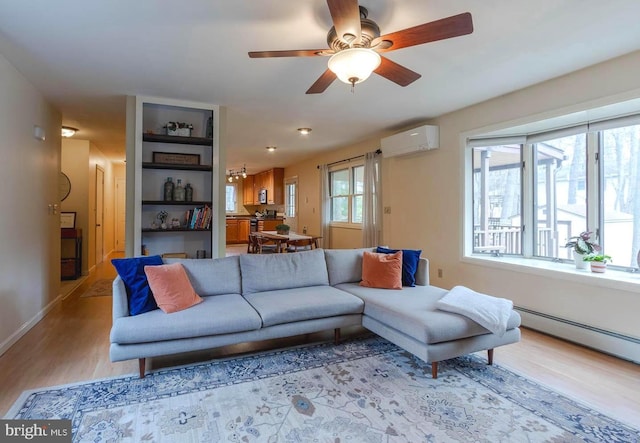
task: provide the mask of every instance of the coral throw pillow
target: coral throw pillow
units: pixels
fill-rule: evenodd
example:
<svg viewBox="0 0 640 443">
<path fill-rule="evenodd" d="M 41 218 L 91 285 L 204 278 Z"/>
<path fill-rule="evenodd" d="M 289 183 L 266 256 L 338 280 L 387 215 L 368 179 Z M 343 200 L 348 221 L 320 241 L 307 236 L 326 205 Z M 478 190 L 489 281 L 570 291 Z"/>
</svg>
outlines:
<svg viewBox="0 0 640 443">
<path fill-rule="evenodd" d="M 361 286 L 386 289 L 402 289 L 402 251 L 391 254 L 376 253 L 365 251 L 363 255 L 362 276 Z"/>
<path fill-rule="evenodd" d="M 154 298 L 159 308 L 166 313 L 171 313 L 180 311 L 202 302 L 202 299 L 194 290 L 181 263 L 175 263 L 158 266 L 145 266 L 144 270 Z"/>
</svg>

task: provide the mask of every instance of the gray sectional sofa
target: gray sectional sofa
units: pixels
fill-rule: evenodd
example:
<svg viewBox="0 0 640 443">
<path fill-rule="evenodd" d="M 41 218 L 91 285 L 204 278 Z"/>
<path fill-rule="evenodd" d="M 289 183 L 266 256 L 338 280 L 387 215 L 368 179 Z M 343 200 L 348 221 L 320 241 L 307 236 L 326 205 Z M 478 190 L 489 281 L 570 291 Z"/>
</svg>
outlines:
<svg viewBox="0 0 640 443">
<path fill-rule="evenodd" d="M 432 376 L 437 378 L 437 362 L 482 350 L 488 350 L 491 364 L 493 348 L 520 340 L 520 316 L 512 310 L 505 335 L 499 337 L 464 316 L 439 310 L 434 307 L 435 302 L 446 294 L 447 290 L 429 285 L 428 261 L 421 257 L 416 275 L 416 286 L 395 290 L 360 287 L 363 251 L 375 251 L 370 249 L 316 250 L 287 254 L 245 255 L 214 259 L 169 259 L 165 261 L 182 263 L 195 290 L 204 301 L 183 311 L 167 314 L 159 309 L 134 316 L 129 315 L 126 289 L 120 276 L 113 281 L 113 324 L 110 336 L 111 341 L 110 356 L 112 361 L 139 359 L 140 376 L 145 377 L 145 358 L 206 349 L 245 342 L 278 338 L 333 329 L 337 342 L 340 337 L 340 328 L 361 325 L 432 364 Z"/>
</svg>

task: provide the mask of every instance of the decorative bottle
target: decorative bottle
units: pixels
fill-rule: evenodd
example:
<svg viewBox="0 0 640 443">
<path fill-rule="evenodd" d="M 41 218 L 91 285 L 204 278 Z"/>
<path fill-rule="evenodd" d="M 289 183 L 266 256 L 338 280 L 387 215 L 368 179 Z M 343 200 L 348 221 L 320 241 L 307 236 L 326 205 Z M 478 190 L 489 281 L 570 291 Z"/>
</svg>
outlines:
<svg viewBox="0 0 640 443">
<path fill-rule="evenodd" d="M 185 190 L 183 186 L 182 187 L 181 179 L 177 179 L 177 183 L 175 188 L 173 192 L 173 197 L 174 201 L 185 201 Z"/>
<path fill-rule="evenodd" d="M 165 183 L 164 184 L 164 201 L 172 201 L 173 197 L 174 189 L 174 184 L 172 180 L 172 177 L 168 177 Z"/>
<path fill-rule="evenodd" d="M 185 201 L 189 202 L 193 201 L 193 189 L 189 182 L 188 184 L 187 182 L 185 189 Z"/>
</svg>

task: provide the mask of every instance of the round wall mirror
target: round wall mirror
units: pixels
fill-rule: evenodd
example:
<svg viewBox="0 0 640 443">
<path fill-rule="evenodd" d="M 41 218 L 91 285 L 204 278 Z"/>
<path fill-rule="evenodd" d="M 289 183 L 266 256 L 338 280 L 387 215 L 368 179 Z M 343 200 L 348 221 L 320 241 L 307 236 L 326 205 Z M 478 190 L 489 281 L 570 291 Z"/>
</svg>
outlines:
<svg viewBox="0 0 640 443">
<path fill-rule="evenodd" d="M 62 172 L 60 172 L 59 185 L 59 193 L 60 201 L 62 201 L 66 199 L 70 193 L 71 188 L 71 184 L 69 179 L 67 175 Z"/>
</svg>

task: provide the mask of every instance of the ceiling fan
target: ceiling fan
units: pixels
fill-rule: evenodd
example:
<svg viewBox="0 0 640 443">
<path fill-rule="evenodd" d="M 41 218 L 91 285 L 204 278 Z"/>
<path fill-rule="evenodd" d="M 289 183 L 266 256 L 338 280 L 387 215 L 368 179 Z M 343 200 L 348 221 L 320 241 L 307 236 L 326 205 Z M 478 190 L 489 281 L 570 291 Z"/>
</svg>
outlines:
<svg viewBox="0 0 640 443">
<path fill-rule="evenodd" d="M 352 86 L 367 79 L 372 72 L 386 78 L 403 87 L 415 82 L 421 75 L 379 54 L 408 47 L 469 34 L 473 32 L 473 26 L 471 14 L 467 12 L 380 36 L 379 26 L 373 21 L 367 18 L 368 12 L 364 7 L 358 5 L 358 0 L 327 0 L 334 26 L 329 31 L 327 35 L 328 49 L 261 51 L 247 53 L 252 58 L 319 56 L 330 56 L 328 68 L 305 93 L 310 94 L 323 93 L 336 78 Z"/>
</svg>

